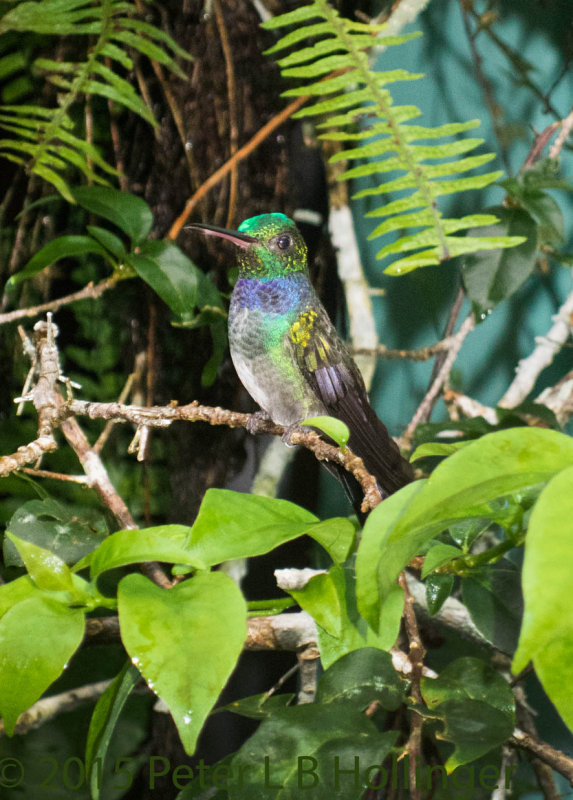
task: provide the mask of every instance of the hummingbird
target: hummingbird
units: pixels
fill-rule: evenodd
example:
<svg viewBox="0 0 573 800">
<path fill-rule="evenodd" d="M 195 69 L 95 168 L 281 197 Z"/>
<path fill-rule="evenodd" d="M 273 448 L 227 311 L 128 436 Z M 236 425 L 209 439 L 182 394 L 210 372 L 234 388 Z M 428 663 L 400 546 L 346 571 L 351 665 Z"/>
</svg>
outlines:
<svg viewBox="0 0 573 800">
<path fill-rule="evenodd" d="M 237 247 L 238 277 L 231 296 L 228 324 L 229 341 L 231 357 L 241 382 L 266 415 L 289 432 L 308 417 L 327 415 L 335 417 L 347 424 L 350 434 L 348 445 L 353 453 L 362 458 L 367 470 L 375 477 L 382 496 L 386 497 L 414 479 L 412 469 L 371 406 L 362 376 L 348 348 L 339 335 L 312 285 L 308 269 L 306 244 L 294 222 L 282 213 L 268 213 L 246 219 L 236 231 L 202 224 L 186 226 L 229 241 Z M 360 509 L 362 495 L 357 481 L 339 465 L 326 462 L 326 466 L 340 479 L 355 509 Z"/>
</svg>

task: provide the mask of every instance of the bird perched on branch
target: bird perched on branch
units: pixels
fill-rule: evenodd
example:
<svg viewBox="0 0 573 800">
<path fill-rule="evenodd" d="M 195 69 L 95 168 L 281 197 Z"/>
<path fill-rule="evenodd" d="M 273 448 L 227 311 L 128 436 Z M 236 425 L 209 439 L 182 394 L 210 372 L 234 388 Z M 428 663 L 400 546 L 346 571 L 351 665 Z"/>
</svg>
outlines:
<svg viewBox="0 0 573 800">
<path fill-rule="evenodd" d="M 353 453 L 361 457 L 367 469 L 376 479 L 384 498 L 412 480 L 412 469 L 371 407 L 362 377 L 347 347 L 338 334 L 311 283 L 308 270 L 306 245 L 294 222 L 281 213 L 268 213 L 245 220 L 236 232 L 198 223 L 187 227 L 226 239 L 237 245 L 239 275 L 232 294 L 229 315 L 229 339 L 231 356 L 240 380 L 251 396 L 274 422 L 291 429 L 308 417 L 328 415 L 343 421 L 350 431 L 349 446 Z M 339 477 L 356 510 L 360 508 L 362 496 L 358 483 L 339 465 L 329 463 L 327 467 Z"/>
</svg>

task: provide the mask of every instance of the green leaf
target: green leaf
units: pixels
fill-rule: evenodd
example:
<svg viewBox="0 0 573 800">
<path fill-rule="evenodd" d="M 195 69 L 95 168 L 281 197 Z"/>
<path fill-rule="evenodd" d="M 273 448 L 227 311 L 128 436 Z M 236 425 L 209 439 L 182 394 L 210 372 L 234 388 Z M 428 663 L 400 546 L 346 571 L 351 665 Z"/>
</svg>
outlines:
<svg viewBox="0 0 573 800">
<path fill-rule="evenodd" d="M 148 205 L 140 197 L 108 187 L 84 186 L 72 189 L 73 198 L 78 204 L 89 211 L 110 221 L 119 227 L 131 240 L 134 246 L 145 240 L 151 229 L 153 222 L 153 217 Z"/>
<path fill-rule="evenodd" d="M 39 589 L 27 574 L 10 582 L 0 585 L 0 618 L 15 605 L 35 595 L 39 594 Z"/>
<path fill-rule="evenodd" d="M 369 516 L 365 525 L 357 559 L 357 574 L 359 605 L 361 612 L 371 624 L 376 625 L 378 603 L 391 589 L 398 574 L 425 543 L 452 524 L 466 518 L 498 519 L 500 508 L 491 505 L 492 501 L 547 481 L 556 473 L 568 466 L 573 458 L 573 440 L 564 434 L 544 429 L 517 428 L 495 432 L 484 436 L 441 462 L 428 479 L 411 484 L 384 501 Z"/>
<path fill-rule="evenodd" d="M 88 80 L 83 83 L 82 87 L 86 93 L 100 96 L 117 103 L 129 109 L 140 116 L 150 124 L 156 126 L 158 125 L 151 110 L 128 82 L 116 76 L 113 84 L 108 82 L 97 80 Z M 54 77 L 51 82 L 55 84 L 61 84 L 61 81 L 56 81 Z M 126 40 L 129 34 L 122 34 L 122 39 Z M 97 70 L 101 72 L 101 64 Z M 109 74 L 105 76 L 109 80 Z M 67 86 L 64 84 L 65 88 L 72 88 Z"/>
<path fill-rule="evenodd" d="M 346 448 L 350 435 L 348 427 L 345 423 L 336 418 L 328 416 L 317 416 L 308 418 L 300 422 L 300 426 L 307 426 L 316 428 L 328 436 L 344 451 Z"/>
<path fill-rule="evenodd" d="M 108 259 L 108 253 L 98 242 L 88 236 L 69 235 L 56 238 L 43 247 L 29 260 L 21 271 L 12 276 L 9 280 L 10 284 L 15 285 L 33 277 L 49 266 L 64 258 L 71 258 L 77 256 L 89 254 L 96 254 Z"/>
<path fill-rule="evenodd" d="M 363 711 L 375 700 L 384 710 L 395 711 L 404 701 L 406 685 L 400 678 L 394 668 L 390 654 L 376 648 L 364 647 L 343 656 L 325 671 L 319 681 L 316 698 L 316 702 L 321 704 L 338 703 L 347 703 Z"/>
<path fill-rule="evenodd" d="M 458 659 L 447 666 L 436 679 L 422 677 L 421 682 L 422 695 L 430 710 L 434 711 L 444 724 L 444 730 L 438 737 L 454 744 L 455 748 L 446 765 L 447 772 L 451 773 L 459 766 L 475 760 L 506 741 L 511 736 L 515 722 L 515 711 L 513 695 L 508 683 L 491 667 L 478 659 L 468 657 Z"/>
<path fill-rule="evenodd" d="M 91 236 L 119 261 L 121 262 L 125 258 L 126 252 L 124 245 L 120 238 L 108 230 L 99 226 L 92 225 L 88 225 L 87 229 Z"/>
<path fill-rule="evenodd" d="M 349 566 L 334 565 L 327 574 L 317 575 L 301 590 L 291 592 L 301 607 L 314 618 L 317 624 L 319 648 L 323 667 L 327 669 L 339 658 L 353 651 L 368 647 L 388 650 L 395 644 L 399 631 L 404 601 L 402 588 L 396 585 L 382 604 L 380 610 L 380 622 L 378 628 L 372 629 L 358 612 L 356 599 L 354 571 Z"/>
<path fill-rule="evenodd" d="M 48 591 L 73 591 L 74 587 L 72 573 L 64 561 L 59 558 L 50 551 L 29 542 L 19 539 L 8 531 L 6 535 L 15 546 L 31 578 L 40 589 Z"/>
<path fill-rule="evenodd" d="M 437 543 L 428 552 L 425 557 L 421 576 L 423 580 L 427 575 L 440 567 L 461 556 L 462 552 L 457 548 L 447 544 Z"/>
<path fill-rule="evenodd" d="M 425 595 L 429 613 L 433 615 L 438 613 L 445 601 L 450 595 L 454 587 L 454 576 L 451 574 L 443 574 L 435 573 L 428 576 L 425 582 Z"/>
<path fill-rule="evenodd" d="M 207 717 L 235 666 L 246 637 L 246 604 L 236 584 L 221 572 L 201 574 L 168 590 L 161 589 L 141 575 L 133 574 L 122 578 L 118 590 L 118 605 L 122 640 L 131 658 L 150 686 L 167 703 L 177 727 L 185 750 L 190 756 L 195 750 L 197 738 Z"/>
<path fill-rule="evenodd" d="M 562 212 L 554 198 L 544 192 L 526 192 L 521 204 L 537 223 L 538 247 L 549 245 L 557 248 L 566 242 L 564 232 L 564 221 Z"/>
<path fill-rule="evenodd" d="M 74 564 L 96 548 L 107 536 L 107 526 L 104 518 L 99 510 L 65 504 L 52 498 L 48 497 L 42 500 L 33 500 L 27 502 L 15 511 L 7 526 L 8 530 L 20 539 L 44 548 L 50 551 L 68 564 Z M 11 540 L 4 540 L 4 555 L 6 564 L 12 566 L 22 566 L 23 562 Z"/>
<path fill-rule="evenodd" d="M 41 597 L 30 597 L 6 612 L 0 620 L 0 711 L 7 735 L 12 735 L 19 715 L 37 701 L 46 689 L 58 678 L 82 640 L 84 633 L 84 615 L 81 610 L 68 608 L 57 602 Z"/>
<path fill-rule="evenodd" d="M 284 14 L 276 16 L 264 22 L 261 27 L 267 30 L 272 30 L 277 28 L 284 27 L 299 23 L 311 19 L 324 16 L 316 5 L 311 3 Z"/>
<path fill-rule="evenodd" d="M 118 720 L 126 701 L 140 678 L 140 672 L 128 661 L 101 696 L 95 706 L 90 722 L 86 745 L 85 762 L 85 768 L 90 788 L 92 800 L 100 800 L 102 767 Z"/>
<path fill-rule="evenodd" d="M 520 574 L 512 563 L 505 560 L 465 578 L 462 582 L 462 598 L 472 620 L 484 638 L 498 649 L 508 654 L 513 654 L 517 644 L 523 609 L 520 584 Z"/>
<path fill-rule="evenodd" d="M 449 530 L 450 535 L 455 542 L 461 547 L 464 553 L 468 553 L 474 541 L 483 533 L 491 527 L 491 520 L 476 519 L 467 519 L 450 525 Z"/>
<path fill-rule="evenodd" d="M 365 715 L 342 704 L 317 705 L 311 704 L 278 710 L 270 718 L 264 719 L 255 733 L 233 758 L 231 764 L 233 775 L 242 774 L 244 781 L 229 780 L 228 793 L 230 800 L 243 800 L 247 797 L 274 800 L 311 796 L 313 800 L 330 800 L 334 797 L 342 797 L 346 800 L 359 800 L 369 786 L 373 787 L 378 766 L 367 773 L 367 766 L 381 764 L 390 752 L 397 736 L 396 732 L 379 733 L 374 725 Z M 360 742 L 360 765 L 356 765 L 357 743 Z M 263 796 L 261 786 L 266 786 Z"/>
<path fill-rule="evenodd" d="M 448 456 L 467 445 L 470 441 L 460 441 L 462 442 L 448 443 L 430 442 L 424 443 L 418 446 L 410 458 L 412 462 L 421 458 L 433 456 Z"/>
<path fill-rule="evenodd" d="M 519 176 L 523 185 L 526 190 L 535 190 L 551 188 L 571 191 L 573 187 L 569 182 L 563 179 L 558 176 L 559 168 L 559 159 L 544 158 L 531 165 Z M 504 185 L 503 181 L 500 185 Z"/>
<path fill-rule="evenodd" d="M 271 716 L 278 710 L 290 705 L 295 696 L 294 694 L 269 695 L 268 692 L 240 699 L 225 706 L 220 706 L 214 710 L 213 714 L 225 711 L 229 711 L 236 714 L 252 719 L 261 719 L 265 717 Z"/>
<path fill-rule="evenodd" d="M 329 573 L 314 575 L 301 589 L 290 589 L 289 593 L 305 611 L 311 615 L 317 624 L 333 637 L 340 638 L 342 633 L 342 611 L 339 598 L 334 581 Z"/>
<path fill-rule="evenodd" d="M 415 481 L 384 500 L 368 517 L 364 526 L 356 560 L 356 594 L 359 613 L 366 619 L 373 630 L 378 630 L 380 622 L 380 611 L 383 600 L 379 588 L 382 572 L 387 568 L 380 551 L 384 545 L 384 533 L 381 524 L 390 532 L 395 522 L 403 515 L 411 501 L 424 486 L 425 481 Z"/>
<path fill-rule="evenodd" d="M 515 208 L 508 209 L 500 206 L 491 209 L 499 219 L 498 223 L 481 230 L 481 235 L 492 236 L 508 235 L 526 237 L 525 241 L 517 247 L 498 250 L 494 252 L 484 250 L 467 256 L 462 265 L 462 275 L 469 299 L 483 312 L 489 310 L 515 292 L 533 271 L 535 264 L 537 241 L 536 225 L 531 216 L 521 209 Z"/>
<path fill-rule="evenodd" d="M 141 252 L 134 255 L 129 255 L 126 261 L 137 273 L 161 298 L 169 307 L 183 322 L 191 320 L 194 316 L 197 299 L 200 271 L 192 261 L 173 243 L 154 241 L 147 241 L 141 248 Z"/>
<path fill-rule="evenodd" d="M 570 600 L 570 567 L 573 550 L 572 522 L 573 518 L 573 495 L 571 488 L 573 477 L 573 467 L 569 466 L 551 480 L 541 494 L 531 514 L 526 542 L 522 578 L 525 609 L 521 633 L 512 668 L 515 673 L 519 672 L 532 660 L 539 679 L 567 725 L 573 730 L 573 702 L 569 672 L 573 650 L 573 618 Z"/>
<path fill-rule="evenodd" d="M 354 534 L 354 528 L 348 520 L 337 519 L 320 522 L 315 515 L 288 501 L 236 492 L 222 489 L 209 489 L 205 495 L 191 533 L 188 548 L 190 554 L 210 566 L 235 558 L 244 558 L 265 554 L 281 544 L 306 534 L 314 538 L 331 552 L 334 559 L 339 559 L 341 555 L 351 544 Z"/>
<path fill-rule="evenodd" d="M 324 548 L 335 563 L 343 563 L 349 557 L 355 546 L 356 538 L 356 530 L 351 521 L 347 518 L 338 517 L 324 520 L 315 524 L 312 528 L 308 530 L 308 534 Z"/>
<path fill-rule="evenodd" d="M 191 553 L 186 545 L 191 528 L 179 525 L 166 525 L 143 529 L 130 529 L 119 531 L 106 538 L 94 553 L 76 566 L 76 570 L 81 569 L 89 563 L 91 577 L 93 581 L 105 571 L 130 564 L 154 561 L 188 565 L 200 569 L 205 569 L 206 565 Z"/>
</svg>

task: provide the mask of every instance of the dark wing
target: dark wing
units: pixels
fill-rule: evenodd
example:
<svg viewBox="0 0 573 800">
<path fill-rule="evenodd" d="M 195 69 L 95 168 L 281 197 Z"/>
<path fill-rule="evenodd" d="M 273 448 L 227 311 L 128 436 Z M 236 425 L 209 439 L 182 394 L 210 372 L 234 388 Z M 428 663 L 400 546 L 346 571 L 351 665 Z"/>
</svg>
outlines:
<svg viewBox="0 0 573 800">
<path fill-rule="evenodd" d="M 354 453 L 362 458 L 368 471 L 375 476 L 385 497 L 411 481 L 413 477 L 412 467 L 400 454 L 399 449 L 370 405 L 363 379 L 346 346 L 339 336 L 323 306 L 319 305 L 302 313 L 292 326 L 289 332 L 295 358 L 306 381 L 325 406 L 328 414 L 341 420 L 348 426 L 350 432 L 349 447 Z"/>
</svg>

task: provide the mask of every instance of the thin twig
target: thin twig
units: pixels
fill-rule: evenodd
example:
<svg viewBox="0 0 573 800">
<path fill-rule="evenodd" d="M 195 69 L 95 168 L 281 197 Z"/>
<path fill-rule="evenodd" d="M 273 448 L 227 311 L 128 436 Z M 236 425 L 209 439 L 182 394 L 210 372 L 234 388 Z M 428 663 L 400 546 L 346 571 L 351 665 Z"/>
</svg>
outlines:
<svg viewBox="0 0 573 800">
<path fill-rule="evenodd" d="M 46 312 L 54 312 L 62 307 L 81 300 L 90 299 L 97 299 L 106 291 L 114 287 L 121 278 L 113 276 L 96 283 L 90 282 L 80 290 L 71 294 L 36 306 L 19 309 L 0 314 L 0 325 L 8 323 L 25 318 L 32 318 L 40 315 Z"/>
<path fill-rule="evenodd" d="M 424 417 L 426 413 L 426 409 L 431 406 L 438 395 L 447 379 L 452 366 L 466 337 L 473 329 L 475 325 L 475 318 L 471 312 L 462 324 L 458 332 L 452 337 L 451 344 L 448 354 L 440 370 L 433 383 L 417 410 L 403 435 L 404 441 L 410 441 L 417 426 Z"/>
<path fill-rule="evenodd" d="M 73 710 L 87 703 L 96 701 L 110 685 L 111 680 L 104 680 L 77 688 L 39 700 L 19 716 L 15 728 L 15 734 L 22 735 L 37 728 L 62 713 Z M 4 723 L 0 720 L 0 737 L 5 735 Z"/>
<path fill-rule="evenodd" d="M 47 470 L 24 467 L 21 471 L 33 477 L 38 477 L 83 485 L 88 485 L 88 480 L 85 475 L 70 475 Z"/>
<path fill-rule="evenodd" d="M 553 144 L 550 149 L 549 154 L 549 158 L 557 159 L 562 149 L 573 130 L 573 109 L 568 116 L 561 122 L 561 129 Z"/>
<path fill-rule="evenodd" d="M 420 687 L 420 681 L 423 671 L 425 652 L 420 635 L 414 607 L 414 599 L 409 590 L 406 572 L 401 572 L 398 581 L 404 592 L 404 625 L 409 646 L 408 653 L 408 658 L 412 666 L 410 697 L 415 705 L 423 705 L 423 700 Z M 422 795 L 417 779 L 417 767 L 421 761 L 422 753 L 422 736 L 423 718 L 417 711 L 413 710 L 411 716 L 411 724 L 410 733 L 405 750 L 409 757 L 410 797 L 414 800 L 422 800 Z"/>
<path fill-rule="evenodd" d="M 469 11 L 480 26 L 480 28 L 504 55 L 508 60 L 513 68 L 518 72 L 522 83 L 530 89 L 533 93 L 543 104 L 545 113 L 550 113 L 558 120 L 562 117 L 554 105 L 550 102 L 550 95 L 543 92 L 541 88 L 530 78 L 528 72 L 521 66 L 523 60 L 519 52 L 513 49 L 495 33 L 491 25 L 481 25 L 481 15 L 474 8 L 470 7 Z"/>
<path fill-rule="evenodd" d="M 61 422 L 61 429 L 66 439 L 76 454 L 85 471 L 89 486 L 96 491 L 104 505 L 113 513 L 122 529 L 134 529 L 138 527 L 133 518 L 127 506 L 114 487 L 105 468 L 98 454 L 94 452 L 76 419 L 72 418 Z M 153 582 L 164 588 L 170 588 L 172 584 L 163 571 L 159 564 L 155 562 L 149 562 L 142 565 L 141 569 Z"/>
<path fill-rule="evenodd" d="M 556 786 L 554 781 L 551 767 L 537 756 L 528 752 L 528 756 L 539 786 L 545 800 L 560 800 L 561 795 Z M 538 733 L 534 721 L 533 715 L 529 708 L 523 686 L 518 684 L 514 688 L 514 692 L 516 699 L 516 711 L 517 723 L 524 732 L 535 740 L 539 740 Z"/>
<path fill-rule="evenodd" d="M 534 142 L 522 166 L 522 171 L 526 171 L 532 167 L 540 158 L 545 147 L 561 123 L 555 122 L 548 126 L 540 133 L 535 135 Z"/>
<path fill-rule="evenodd" d="M 507 149 L 503 136 L 501 134 L 499 120 L 502 110 L 495 98 L 492 85 L 483 68 L 483 59 L 477 48 L 475 39 L 481 28 L 477 27 L 475 31 L 471 30 L 469 19 L 470 10 L 467 3 L 463 0 L 459 0 L 460 7 L 465 31 L 468 41 L 474 64 L 476 78 L 481 88 L 485 103 L 488 109 L 494 131 L 498 144 L 498 149 L 506 171 L 509 171 L 509 163 Z"/>
<path fill-rule="evenodd" d="M 172 240 L 176 239 L 195 207 L 207 194 L 215 186 L 240 162 L 250 155 L 260 144 L 265 139 L 279 127 L 306 102 L 310 99 L 308 95 L 297 98 L 267 123 L 242 147 L 202 184 L 186 203 L 184 209 L 172 225 L 167 237 Z"/>
<path fill-rule="evenodd" d="M 573 787 L 573 759 L 563 753 L 545 742 L 537 738 L 526 733 L 520 729 L 515 729 L 512 736 L 509 740 L 511 744 L 536 756 L 566 778 L 569 782 Z"/>
<path fill-rule="evenodd" d="M 230 149 L 231 156 L 235 155 L 238 149 L 239 133 L 237 103 L 237 92 L 231 44 L 228 34 L 222 7 L 220 0 L 215 0 L 214 7 L 216 20 L 225 62 L 226 72 L 229 119 L 229 127 Z M 235 215 L 238 193 L 238 163 L 234 163 L 231 169 L 229 199 L 226 227 L 231 227 Z"/>
</svg>

